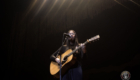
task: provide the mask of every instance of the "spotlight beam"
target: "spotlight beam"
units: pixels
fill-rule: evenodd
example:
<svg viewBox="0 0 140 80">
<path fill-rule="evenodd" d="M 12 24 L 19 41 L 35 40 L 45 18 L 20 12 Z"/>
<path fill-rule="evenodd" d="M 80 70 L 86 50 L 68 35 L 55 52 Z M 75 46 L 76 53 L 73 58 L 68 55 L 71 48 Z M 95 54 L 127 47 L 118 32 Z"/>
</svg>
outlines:
<svg viewBox="0 0 140 80">
<path fill-rule="evenodd" d="M 25 16 L 29 15 L 28 14 L 34 6 L 36 4 L 37 0 L 34 0 L 34 1 L 30 8 L 26 14 Z"/>
<path fill-rule="evenodd" d="M 129 0 L 135 4 L 140 7 L 140 4 L 137 3 L 132 0 Z"/>
<path fill-rule="evenodd" d="M 35 17 L 39 12 L 46 2 L 48 0 L 44 0 L 43 2 L 34 16 L 31 20 L 31 23 L 33 21 Z"/>
<path fill-rule="evenodd" d="M 48 0 L 44 0 L 40 7 L 36 13 L 35 16 L 37 15 L 46 2 Z"/>
<path fill-rule="evenodd" d="M 23 18 L 22 19 L 20 23 L 23 22 L 23 21 L 32 9 L 36 3 L 37 1 L 38 0 L 34 0 L 34 1 L 30 7 L 31 8 L 28 8 L 27 12 Z"/>
<path fill-rule="evenodd" d="M 71 0 L 70 4 L 68 6 L 64 11 L 62 15 L 64 15 L 67 11 L 73 2 L 75 0 Z"/>
<path fill-rule="evenodd" d="M 42 24 L 46 18 L 47 17 L 54 7 L 58 0 L 55 0 L 55 1 L 45 16 L 42 20 L 41 23 Z"/>
<path fill-rule="evenodd" d="M 79 7 L 83 1 L 84 0 L 81 0 L 74 12 L 75 14 L 77 12 Z"/>
<path fill-rule="evenodd" d="M 71 0 L 70 4 L 68 6 L 64 11 L 62 14 L 62 17 L 61 16 L 60 20 L 64 19 L 62 18 L 66 16 L 63 15 L 67 12 L 67 11 L 73 2 L 75 0 Z"/>
<path fill-rule="evenodd" d="M 91 0 L 88 0 L 88 1 L 84 7 L 83 10 L 84 10 L 90 1 Z"/>
<path fill-rule="evenodd" d="M 46 18 L 50 12 L 51 12 L 58 0 L 55 0 L 55 1 L 51 8 L 48 12 L 45 17 Z"/>
<path fill-rule="evenodd" d="M 63 0 L 63 1 L 55 13 L 51 20 L 53 19 L 61 8 L 65 1 L 66 0 Z"/>
<path fill-rule="evenodd" d="M 116 0 L 113 0 L 116 2 L 127 9 L 135 13 L 137 13 L 133 11 L 127 7 L 122 4 Z"/>
</svg>

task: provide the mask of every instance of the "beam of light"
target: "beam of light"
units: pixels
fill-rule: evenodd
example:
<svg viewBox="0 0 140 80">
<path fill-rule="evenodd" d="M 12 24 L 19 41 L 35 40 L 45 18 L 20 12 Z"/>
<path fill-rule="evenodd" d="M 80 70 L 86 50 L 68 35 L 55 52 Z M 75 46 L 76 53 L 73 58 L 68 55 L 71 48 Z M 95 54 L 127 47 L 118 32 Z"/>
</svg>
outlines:
<svg viewBox="0 0 140 80">
<path fill-rule="evenodd" d="M 51 12 L 58 0 L 55 0 L 54 4 L 52 6 L 48 12 L 45 17 L 46 18 L 50 12 Z"/>
<path fill-rule="evenodd" d="M 37 0 L 34 0 L 34 1 L 30 8 L 26 14 L 25 16 L 29 15 L 28 14 L 34 6 L 36 4 Z"/>
<path fill-rule="evenodd" d="M 71 0 L 70 4 L 68 6 L 64 11 L 62 14 L 63 16 L 65 14 L 73 2 L 75 0 Z"/>
<path fill-rule="evenodd" d="M 55 1 L 52 6 L 47 13 L 43 19 L 42 18 L 41 24 L 42 24 L 51 11 L 54 7 L 58 0 L 55 0 Z"/>
<path fill-rule="evenodd" d="M 38 0 L 34 0 L 34 1 L 30 7 L 27 12 L 23 18 L 20 23 L 23 22 L 23 21 L 32 9 L 36 3 L 37 1 Z"/>
<path fill-rule="evenodd" d="M 86 8 L 86 6 L 87 8 L 91 0 L 88 0 L 81 11 L 81 15 L 83 12 Z"/>
<path fill-rule="evenodd" d="M 65 14 L 73 2 L 75 0 L 71 0 L 70 4 L 68 6 L 64 11 L 62 14 L 63 15 Z M 64 19 L 62 18 L 66 16 L 64 16 L 63 16 L 59 19 L 61 20 Z"/>
<path fill-rule="evenodd" d="M 66 0 L 63 0 L 61 4 L 55 13 L 51 20 L 55 17 L 58 12 L 59 11 Z"/>
<path fill-rule="evenodd" d="M 135 4 L 140 7 L 140 4 L 137 3 L 132 0 L 129 0 Z"/>
<path fill-rule="evenodd" d="M 88 1 L 84 7 L 83 10 L 86 8 L 90 1 L 91 0 L 88 0 Z"/>
<path fill-rule="evenodd" d="M 84 0 L 81 0 L 74 12 L 75 14 L 78 10 L 78 9 L 83 1 Z"/>
<path fill-rule="evenodd" d="M 35 15 L 37 15 L 46 2 L 48 0 L 44 0 L 40 7 L 36 13 Z"/>
<path fill-rule="evenodd" d="M 137 13 L 133 11 L 127 7 L 122 4 L 116 0 L 113 0 L 116 2 L 127 9 L 135 13 Z"/>
<path fill-rule="evenodd" d="M 46 2 L 48 0 L 44 0 L 43 2 L 34 16 L 30 21 L 32 22 L 34 19 L 34 18 L 39 12 Z"/>
</svg>

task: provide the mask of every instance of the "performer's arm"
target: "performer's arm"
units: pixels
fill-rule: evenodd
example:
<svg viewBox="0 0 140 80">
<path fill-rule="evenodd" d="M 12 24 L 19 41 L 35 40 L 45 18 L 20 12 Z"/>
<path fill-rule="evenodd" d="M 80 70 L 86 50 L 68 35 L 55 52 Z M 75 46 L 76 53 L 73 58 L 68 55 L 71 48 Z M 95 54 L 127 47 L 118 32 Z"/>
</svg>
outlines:
<svg viewBox="0 0 140 80">
<path fill-rule="evenodd" d="M 55 60 L 59 53 L 58 53 L 61 47 L 59 49 L 50 56 L 51 61 L 57 62 L 55 61 L 57 60 Z"/>
<path fill-rule="evenodd" d="M 83 53 L 86 53 L 86 46 L 84 45 L 83 44 L 82 49 Z"/>
<path fill-rule="evenodd" d="M 86 47 L 87 46 L 83 45 L 80 51 L 81 51 L 81 58 L 83 58 L 83 57 L 86 52 Z"/>
<path fill-rule="evenodd" d="M 66 50 L 66 45 L 64 45 L 61 47 L 55 52 L 50 56 L 50 59 L 55 62 L 58 62 L 59 64 L 59 58 L 57 58 L 58 55 L 65 52 Z M 60 54 L 59 52 L 60 50 Z"/>
</svg>

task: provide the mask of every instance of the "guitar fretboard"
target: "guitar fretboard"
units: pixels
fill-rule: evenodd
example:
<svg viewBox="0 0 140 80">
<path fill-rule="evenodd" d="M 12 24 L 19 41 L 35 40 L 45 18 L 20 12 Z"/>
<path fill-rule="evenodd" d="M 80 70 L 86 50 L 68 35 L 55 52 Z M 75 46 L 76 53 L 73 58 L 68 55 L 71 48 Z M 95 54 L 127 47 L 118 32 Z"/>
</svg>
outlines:
<svg viewBox="0 0 140 80">
<path fill-rule="evenodd" d="M 73 50 L 72 52 L 67 55 L 68 56 L 72 55 L 74 53 L 83 46 L 79 46 L 78 48 Z M 84 45 L 88 43 L 88 41 L 87 41 L 83 43 Z"/>
</svg>

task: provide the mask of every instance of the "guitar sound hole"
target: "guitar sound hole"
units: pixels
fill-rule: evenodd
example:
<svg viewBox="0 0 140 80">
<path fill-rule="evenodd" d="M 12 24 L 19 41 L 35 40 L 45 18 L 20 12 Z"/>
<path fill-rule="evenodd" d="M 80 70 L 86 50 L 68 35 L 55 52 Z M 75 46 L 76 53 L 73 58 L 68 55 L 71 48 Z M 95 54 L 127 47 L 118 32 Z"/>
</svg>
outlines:
<svg viewBox="0 0 140 80">
<path fill-rule="evenodd" d="M 67 61 L 67 57 L 66 55 L 63 59 L 62 64 L 66 62 Z"/>
<path fill-rule="evenodd" d="M 66 55 L 63 60 L 66 61 L 68 57 Z"/>
</svg>

